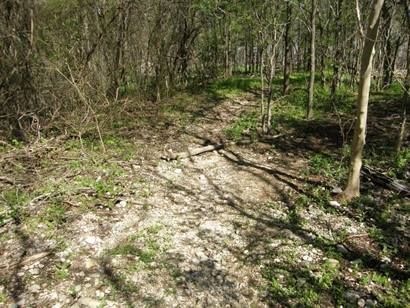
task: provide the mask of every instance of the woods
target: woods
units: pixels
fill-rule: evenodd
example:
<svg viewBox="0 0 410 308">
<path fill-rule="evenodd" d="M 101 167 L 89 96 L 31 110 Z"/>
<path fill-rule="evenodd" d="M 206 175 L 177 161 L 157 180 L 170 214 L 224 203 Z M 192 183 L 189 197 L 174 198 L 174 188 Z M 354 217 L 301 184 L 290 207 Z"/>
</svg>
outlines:
<svg viewBox="0 0 410 308">
<path fill-rule="evenodd" d="M 410 304 L 409 259 L 410 136 L 408 131 L 410 98 L 410 0 L 72 0 L 4 0 L 0 2 L 0 264 L 0 304 L 21 307 L 78 307 L 199 306 L 404 307 Z"/>
</svg>

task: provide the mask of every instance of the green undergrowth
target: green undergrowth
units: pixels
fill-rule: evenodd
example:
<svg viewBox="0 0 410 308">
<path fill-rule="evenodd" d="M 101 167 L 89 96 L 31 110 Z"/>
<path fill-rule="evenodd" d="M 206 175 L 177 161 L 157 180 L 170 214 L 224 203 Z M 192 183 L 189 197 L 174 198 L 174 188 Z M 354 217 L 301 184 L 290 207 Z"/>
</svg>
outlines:
<svg viewBox="0 0 410 308">
<path fill-rule="evenodd" d="M 230 78 L 225 78 L 217 80 L 211 83 L 207 90 L 218 93 L 219 96 L 227 97 L 232 97 L 245 94 L 251 91 L 260 89 L 261 82 L 259 78 L 251 77 L 228 77 Z"/>
<path fill-rule="evenodd" d="M 245 133 L 251 136 L 251 138 L 255 139 L 259 122 L 258 116 L 256 112 L 250 112 L 244 114 L 238 119 L 230 126 L 224 129 L 224 133 L 228 139 L 232 139 L 232 140 L 236 141 L 240 140 Z"/>
<path fill-rule="evenodd" d="M 116 202 L 125 193 L 131 191 L 130 186 L 139 181 L 139 177 L 135 175 L 131 183 L 127 178 L 130 171 L 129 163 L 137 158 L 143 147 L 125 138 L 107 134 L 103 139 L 106 152 L 104 152 L 100 139 L 92 136 L 85 136 L 66 140 L 59 149 L 58 154 L 52 152 L 48 155 L 43 155 L 42 159 L 32 161 L 28 160 L 23 163 L 15 162 L 14 167 L 11 171 L 11 176 L 15 176 L 19 182 L 22 178 L 30 180 L 33 176 L 29 173 L 33 164 L 37 170 L 37 175 L 29 185 L 23 186 L 9 187 L 0 192 L 0 226 L 11 220 L 17 221 L 24 227 L 28 234 L 40 234 L 47 237 L 54 237 L 63 231 L 65 225 L 76 219 L 81 213 L 93 211 L 107 211 L 112 210 Z M 149 196 L 149 186 L 135 186 L 131 192 L 142 196 Z"/>
<path fill-rule="evenodd" d="M 109 258 L 112 260 L 122 260 L 114 262 L 111 266 L 111 275 L 106 279 L 105 283 L 111 286 L 114 292 L 111 296 L 116 297 L 117 295 L 126 294 L 131 297 L 138 296 L 139 289 L 137 285 L 131 278 L 136 274 L 145 271 L 149 271 L 151 281 L 157 278 L 162 279 L 164 274 L 169 275 L 172 282 L 172 277 L 180 275 L 175 273 L 175 266 L 167 262 L 165 257 L 168 250 L 172 247 L 171 242 L 171 233 L 164 228 L 164 226 L 158 223 L 142 229 L 135 234 L 128 237 L 128 238 L 111 249 L 105 251 L 105 258 Z"/>
</svg>

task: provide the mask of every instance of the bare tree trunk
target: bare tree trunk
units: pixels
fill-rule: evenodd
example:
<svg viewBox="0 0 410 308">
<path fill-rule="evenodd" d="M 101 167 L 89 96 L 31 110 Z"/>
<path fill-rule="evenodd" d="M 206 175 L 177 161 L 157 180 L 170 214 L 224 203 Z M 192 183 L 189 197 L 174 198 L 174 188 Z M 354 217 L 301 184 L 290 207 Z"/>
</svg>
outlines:
<svg viewBox="0 0 410 308">
<path fill-rule="evenodd" d="M 273 85 L 273 81 L 275 77 L 276 63 L 276 56 L 277 36 L 277 32 L 276 28 L 275 28 L 273 32 L 272 49 L 271 53 L 272 52 L 270 60 L 270 66 L 269 87 L 269 92 L 267 106 L 267 131 L 271 130 L 272 126 L 272 105 Z M 276 22 L 275 25 L 276 26 Z"/>
<path fill-rule="evenodd" d="M 403 101 L 402 120 L 398 136 L 396 147 L 396 157 L 400 156 L 402 145 L 406 135 L 407 117 L 407 113 L 410 103 L 410 45 L 410 4 L 408 0 L 402 0 L 402 4 L 404 5 L 404 9 L 407 23 L 408 27 L 408 35 L 407 58 L 407 72 L 406 76 L 404 96 Z"/>
<path fill-rule="evenodd" d="M 227 77 L 231 76 L 232 71 L 231 73 L 230 53 L 230 36 L 229 21 L 227 15 L 225 18 L 224 26 L 225 46 L 225 77 Z"/>
<path fill-rule="evenodd" d="M 291 48 L 290 39 L 290 35 L 292 12 L 291 4 L 287 0 L 286 5 L 286 20 L 285 33 L 284 60 L 284 70 L 283 91 L 283 95 L 287 95 L 289 91 L 290 79 L 290 46 Z"/>
<path fill-rule="evenodd" d="M 313 104 L 314 94 L 315 72 L 315 63 L 316 59 L 315 50 L 316 22 L 315 18 L 316 12 L 316 0 L 312 0 L 311 5 L 311 33 L 310 60 L 310 78 L 308 90 L 309 92 L 308 99 L 307 118 L 308 120 L 312 118 L 313 114 Z"/>
<path fill-rule="evenodd" d="M 342 53 L 340 43 L 340 36 L 341 36 L 340 32 L 342 27 L 341 24 L 342 10 L 343 0 L 338 0 L 337 6 L 336 27 L 334 34 L 335 42 L 335 52 L 333 62 L 333 73 L 331 85 L 331 95 L 332 99 L 335 98 L 337 90 L 339 87 L 341 70 L 340 72 Z"/>
<path fill-rule="evenodd" d="M 262 117 L 261 118 L 262 126 L 262 130 L 265 134 L 267 131 L 266 121 L 267 115 L 267 111 L 265 107 L 264 87 L 265 80 L 264 75 L 264 51 L 263 47 L 261 47 L 260 66 L 261 89 L 261 113 Z M 263 42 L 263 38 L 262 36 L 262 40 Z"/>
<path fill-rule="evenodd" d="M 360 75 L 359 92 L 357 102 L 356 121 L 352 147 L 351 160 L 347 185 L 341 197 L 345 200 L 350 200 L 360 195 L 360 173 L 362 165 L 362 160 L 363 150 L 365 143 L 369 95 L 371 83 L 372 67 L 374 52 L 374 48 L 378 32 L 380 20 L 380 13 L 383 6 L 384 0 L 374 0 L 372 6 L 369 22 L 366 33 L 362 56 L 361 71 Z"/>
<path fill-rule="evenodd" d="M 116 45 L 114 61 L 113 66 L 111 86 L 110 85 L 109 94 L 112 95 L 116 95 L 118 90 L 121 85 L 124 70 L 123 69 L 123 56 L 124 50 L 125 34 L 127 18 L 127 10 L 125 6 L 125 1 L 121 1 L 118 8 L 119 13 L 118 14 L 118 28 Z"/>
</svg>

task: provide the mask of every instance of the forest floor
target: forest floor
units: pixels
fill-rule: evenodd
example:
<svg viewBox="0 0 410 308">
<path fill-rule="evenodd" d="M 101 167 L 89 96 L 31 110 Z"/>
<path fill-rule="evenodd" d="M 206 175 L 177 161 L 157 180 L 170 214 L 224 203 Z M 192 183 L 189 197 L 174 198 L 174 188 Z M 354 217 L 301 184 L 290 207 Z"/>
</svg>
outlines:
<svg viewBox="0 0 410 308">
<path fill-rule="evenodd" d="M 392 306 L 402 307 L 410 304 L 409 255 L 409 200 L 365 182 L 365 196 L 348 205 L 330 202 L 332 192 L 346 174 L 345 163 L 337 116 L 330 112 L 309 123 L 300 118 L 292 105 L 275 105 L 275 134 L 260 136 L 256 131 L 259 93 L 252 87 L 252 80 L 241 79 L 235 89 L 227 82 L 205 95 L 194 91 L 178 95 L 164 107 L 152 106 L 137 118 L 132 116 L 116 123 L 109 134 L 103 130 L 105 153 L 97 140 L 64 137 L 43 140 L 29 147 L 21 145 L 3 148 L 0 154 L 0 305 L 31 307 L 200 307 L 331 306 L 341 305 L 355 307 Z M 398 119 L 375 108 L 370 111 L 370 138 L 381 135 L 378 127 L 390 137 Z M 162 160 L 161 156 L 219 142 L 225 143 L 225 149 L 175 161 Z M 387 111 L 396 102 L 382 100 Z"/>
</svg>

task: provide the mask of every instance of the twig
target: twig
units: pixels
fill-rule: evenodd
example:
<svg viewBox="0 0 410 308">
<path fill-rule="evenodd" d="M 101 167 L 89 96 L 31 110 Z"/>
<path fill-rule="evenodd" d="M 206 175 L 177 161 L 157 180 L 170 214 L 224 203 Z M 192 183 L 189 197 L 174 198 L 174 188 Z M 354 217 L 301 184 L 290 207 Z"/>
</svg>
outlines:
<svg viewBox="0 0 410 308">
<path fill-rule="evenodd" d="M 18 266 L 23 266 L 32 263 L 50 255 L 52 253 L 49 251 L 45 252 L 43 252 L 27 257 L 22 260 L 18 262 L 13 263 L 8 265 L 0 265 L 0 268 L 4 269 L 8 269 L 17 267 Z"/>
<path fill-rule="evenodd" d="M 14 181 L 11 179 L 1 176 L 0 177 L 0 182 L 5 182 L 7 184 L 14 185 L 16 184 L 15 181 Z"/>
</svg>

